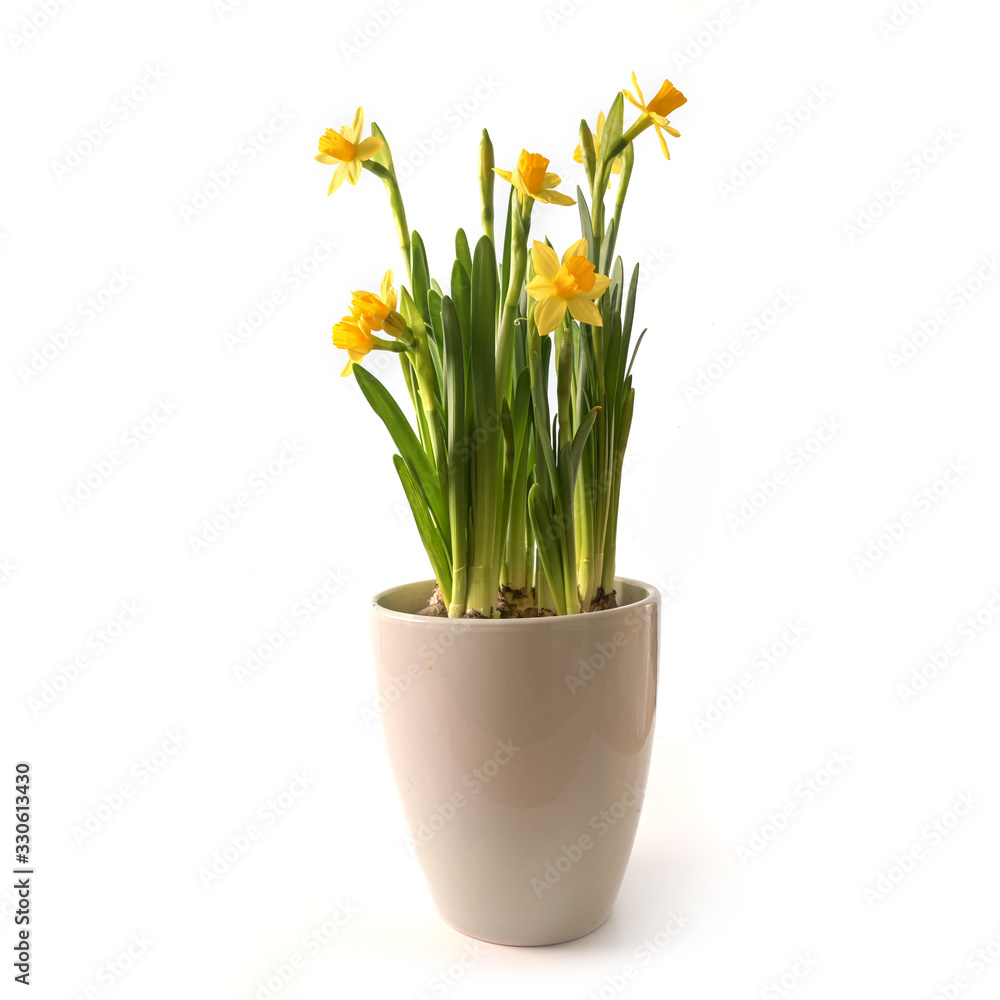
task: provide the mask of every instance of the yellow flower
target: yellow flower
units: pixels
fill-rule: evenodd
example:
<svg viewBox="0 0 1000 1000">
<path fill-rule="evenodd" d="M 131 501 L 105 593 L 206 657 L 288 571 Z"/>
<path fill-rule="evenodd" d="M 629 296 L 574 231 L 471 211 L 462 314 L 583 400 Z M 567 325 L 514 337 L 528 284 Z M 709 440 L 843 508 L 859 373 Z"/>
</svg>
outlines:
<svg viewBox="0 0 1000 1000">
<path fill-rule="evenodd" d="M 352 125 L 342 126 L 339 133 L 332 129 L 327 129 L 324 135 L 320 137 L 318 145 L 319 153 L 313 158 L 324 164 L 339 163 L 328 189 L 328 195 L 335 191 L 346 178 L 352 185 L 356 185 L 362 169 L 361 165 L 363 161 L 370 159 L 378 153 L 383 144 L 381 139 L 372 136 L 362 140 L 364 121 L 363 109 L 358 107 Z"/>
<path fill-rule="evenodd" d="M 599 157 L 601 139 L 605 125 L 606 120 L 603 111 L 598 114 L 596 130 L 593 134 L 593 138 L 595 153 L 595 157 Z M 610 171 L 614 174 L 621 174 L 623 167 L 622 162 L 620 157 L 615 157 Z M 577 145 L 573 158 L 576 163 L 583 163 L 583 159 L 581 146 Z M 609 178 L 608 187 L 610 189 L 611 184 Z"/>
<path fill-rule="evenodd" d="M 580 239 L 566 250 L 561 263 L 552 248 L 537 240 L 533 242 L 531 254 L 536 276 L 526 286 L 527 291 L 537 302 L 534 313 L 534 321 L 540 335 L 546 335 L 557 329 L 563 321 L 567 309 L 578 322 L 602 326 L 600 311 L 592 300 L 598 298 L 610 286 L 610 277 L 594 273 L 594 266 L 586 257 L 587 239 Z"/>
<path fill-rule="evenodd" d="M 513 185 L 523 196 L 532 198 L 544 203 L 553 203 L 561 205 L 574 205 L 575 200 L 553 189 L 562 181 L 557 174 L 546 172 L 550 161 L 540 154 L 530 153 L 522 149 L 514 172 L 493 168 L 496 174 Z"/>
<path fill-rule="evenodd" d="M 368 332 L 385 330 L 396 337 L 400 322 L 405 329 L 405 321 L 396 310 L 397 302 L 397 295 L 392 285 L 393 273 L 390 269 L 386 271 L 381 285 L 380 296 L 368 291 L 352 291 L 351 311 L 361 328 Z"/>
<path fill-rule="evenodd" d="M 668 80 L 664 81 L 656 96 L 646 105 L 634 71 L 630 76 L 639 99 L 627 90 L 622 89 L 624 97 L 652 121 L 660 142 L 662 152 L 666 158 L 671 158 L 663 135 L 660 130 L 661 127 L 674 137 L 679 137 L 680 133 L 669 125 L 667 116 L 686 102 L 687 98 Z"/>
<path fill-rule="evenodd" d="M 362 359 L 372 350 L 374 342 L 371 333 L 361 327 L 354 316 L 346 316 L 332 328 L 334 346 L 348 351 L 349 359 L 341 374 L 343 376 L 350 374 L 354 364 Z"/>
</svg>

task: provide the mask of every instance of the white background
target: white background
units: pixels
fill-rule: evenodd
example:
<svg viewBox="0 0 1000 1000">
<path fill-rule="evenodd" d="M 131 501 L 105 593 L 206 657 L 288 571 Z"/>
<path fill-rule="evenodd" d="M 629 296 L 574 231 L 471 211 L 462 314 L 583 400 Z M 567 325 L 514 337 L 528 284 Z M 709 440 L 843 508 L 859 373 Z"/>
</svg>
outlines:
<svg viewBox="0 0 1000 1000">
<path fill-rule="evenodd" d="M 1000 943 L 996 697 L 1000 632 L 996 361 L 998 224 L 996 103 L 998 7 L 983 0 L 849 0 L 835 4 L 796 0 L 472 4 L 424 0 L 352 6 L 314 2 L 66 3 L 47 21 L 41 5 L 14 0 L 3 11 L 2 314 L 0 525 L 4 796 L 16 760 L 33 762 L 35 996 L 267 998 L 267 979 L 298 954 L 304 964 L 273 996 L 610 996 L 693 998 L 996 996 L 1000 970 L 968 956 Z M 593 121 L 635 69 L 649 97 L 666 75 L 688 95 L 666 163 L 651 132 L 641 138 L 618 251 L 644 266 L 637 321 L 649 329 L 637 369 L 637 408 L 622 501 L 619 571 L 660 585 L 665 597 L 656 747 L 642 823 L 615 913 L 598 933 L 546 950 L 487 946 L 450 986 L 444 978 L 471 942 L 440 922 L 409 849 L 378 725 L 363 718 L 375 695 L 366 616 L 377 589 L 430 575 L 391 463 L 389 441 L 329 340 L 354 288 L 377 288 L 386 266 L 403 273 L 383 187 L 369 175 L 326 198 L 330 170 L 311 159 L 322 130 L 349 122 L 358 103 L 390 139 L 412 225 L 426 236 L 433 275 L 448 276 L 455 227 L 478 237 L 477 151 L 480 127 L 490 127 L 498 166 L 512 167 L 522 146 L 545 153 L 571 193 L 582 173 L 571 161 L 580 117 Z M 532 228 L 561 247 L 577 235 L 576 209 L 538 208 Z M 633 979 L 615 978 L 677 911 L 689 922 Z M 253 502 L 199 553 L 191 539 L 242 490 Z M 262 835 L 215 881 L 198 875 L 253 823 Z M 235 669 L 286 622 L 283 647 L 242 683 Z M 125 459 L 82 503 L 66 497 L 116 449 Z M 806 633 L 764 673 L 754 656 L 781 640 L 791 622 Z M 783 292 L 794 304 L 755 339 L 744 331 Z M 5 991 L 10 979 L 11 889 L 0 889 Z M 306 947 L 339 910 L 353 914 L 331 939 Z M 11 810 L 5 807 L 2 868 L 13 867 Z M 272 824 L 266 803 L 308 785 Z M 261 492 L 248 483 L 259 467 L 285 462 Z M 129 624 L 100 652 L 100 632 L 120 616 Z M 910 696 L 899 688 L 919 669 L 935 677 Z M 264 321 L 253 311 L 276 290 L 281 300 Z M 86 301 L 112 285 L 99 314 Z M 791 816 L 777 836 L 768 816 Z M 744 351 L 721 369 L 733 341 Z"/>
</svg>

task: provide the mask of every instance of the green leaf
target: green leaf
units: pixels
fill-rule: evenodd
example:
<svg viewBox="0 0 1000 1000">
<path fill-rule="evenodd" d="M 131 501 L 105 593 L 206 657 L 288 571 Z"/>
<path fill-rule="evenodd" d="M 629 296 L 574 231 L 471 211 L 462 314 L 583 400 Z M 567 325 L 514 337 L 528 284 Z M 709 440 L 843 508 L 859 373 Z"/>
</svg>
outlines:
<svg viewBox="0 0 1000 1000">
<path fill-rule="evenodd" d="M 514 187 L 510 185 L 504 237 L 501 272 L 501 298 L 505 301 L 511 276 L 511 256 L 512 218 L 514 214 L 519 214 L 516 209 L 517 203 L 515 197 L 516 193 Z"/>
<path fill-rule="evenodd" d="M 440 387 L 444 385 L 443 370 L 443 334 L 441 314 L 442 296 L 439 291 L 432 288 L 428 293 L 428 311 L 430 319 L 430 328 L 432 335 L 428 339 L 428 351 L 435 369 L 436 386 Z"/>
<path fill-rule="evenodd" d="M 633 350 L 631 359 L 626 373 L 626 377 L 629 377 L 640 345 L 647 331 L 646 329 L 643 329 L 637 341 Z"/>
<path fill-rule="evenodd" d="M 413 300 L 417 305 L 425 322 L 430 322 L 427 303 L 427 294 L 431 287 L 429 269 L 424 244 L 418 232 L 414 230 L 411 237 L 411 266 L 413 290 Z"/>
<path fill-rule="evenodd" d="M 624 102 L 623 93 L 618 91 L 607 116 L 601 139 L 601 162 L 605 161 L 608 155 L 621 138 L 623 128 Z"/>
<path fill-rule="evenodd" d="M 395 400 L 382 383 L 371 372 L 356 364 L 353 371 L 359 385 L 369 404 L 386 426 L 399 452 L 419 484 L 435 519 L 442 531 L 447 521 L 441 485 L 433 465 Z"/>
<path fill-rule="evenodd" d="M 580 138 L 580 144 L 581 154 L 589 184 L 593 185 L 593 181 L 596 164 L 596 156 L 593 135 L 585 119 L 581 121 L 579 130 Z"/>
<path fill-rule="evenodd" d="M 423 495 L 407 464 L 400 455 L 396 454 L 392 459 L 402 484 L 404 493 L 412 511 L 418 531 L 446 604 L 451 603 L 452 578 L 449 558 L 441 535 L 430 515 Z"/>
<path fill-rule="evenodd" d="M 588 259 L 597 266 L 594 257 L 594 237 L 590 212 L 586 199 L 581 188 L 577 185 L 577 202 L 581 225 L 582 235 L 587 239 L 588 245 Z"/>
<path fill-rule="evenodd" d="M 576 478 L 584 448 L 599 411 L 600 407 L 595 406 L 586 416 L 577 431 L 573 439 L 569 454 L 571 476 L 574 483 Z"/>
<path fill-rule="evenodd" d="M 615 233 L 615 223 L 613 219 L 608 222 L 605 232 L 604 238 L 601 245 L 600 265 L 597 269 L 600 274 L 611 275 L 608 269 L 614 251 L 616 234 Z"/>
<path fill-rule="evenodd" d="M 535 483 L 530 489 L 528 495 L 528 509 L 530 522 L 535 536 L 536 548 L 556 606 L 556 614 L 565 614 L 564 582 L 561 564 L 557 556 L 559 549 L 557 541 L 559 534 L 555 526 L 539 484 Z"/>
<path fill-rule="evenodd" d="M 459 228 L 456 233 L 455 245 L 456 247 L 456 256 L 465 268 L 468 273 L 471 274 L 472 268 L 472 257 L 467 237 L 463 229 Z"/>
<path fill-rule="evenodd" d="M 389 145 L 383 133 L 377 124 L 373 121 L 371 124 L 372 135 L 378 138 L 382 141 L 382 147 L 373 157 L 374 161 L 386 169 L 391 175 L 395 172 Z"/>
<path fill-rule="evenodd" d="M 467 376 L 470 353 L 471 317 L 472 302 L 471 297 L 471 257 L 468 269 L 460 259 L 456 259 L 453 266 L 451 280 L 451 297 L 457 316 L 461 332 L 465 359 L 465 372 Z"/>
<path fill-rule="evenodd" d="M 466 419 L 465 380 L 465 363 L 463 359 L 463 340 L 458 318 L 451 299 L 444 298 L 441 313 L 444 333 L 445 409 L 447 416 L 447 446 L 448 450 L 447 479 L 448 503 L 452 544 L 452 564 L 455 577 L 455 601 L 462 604 L 465 600 L 465 568 L 468 562 L 467 541 L 470 510 L 468 499 L 468 427 Z"/>
</svg>

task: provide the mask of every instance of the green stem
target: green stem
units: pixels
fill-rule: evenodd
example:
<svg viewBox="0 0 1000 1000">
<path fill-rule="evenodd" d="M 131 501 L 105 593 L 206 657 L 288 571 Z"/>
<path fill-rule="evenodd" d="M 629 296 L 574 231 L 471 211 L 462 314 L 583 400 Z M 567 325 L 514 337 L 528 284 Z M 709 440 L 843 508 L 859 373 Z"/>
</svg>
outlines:
<svg viewBox="0 0 1000 1000">
<path fill-rule="evenodd" d="M 532 198 L 525 199 L 528 205 L 522 205 L 520 197 L 512 202 L 514 224 L 512 228 L 511 273 L 502 314 L 497 346 L 497 359 L 496 380 L 498 401 L 509 394 L 514 327 L 527 265 L 527 241 L 530 225 Z"/>
</svg>

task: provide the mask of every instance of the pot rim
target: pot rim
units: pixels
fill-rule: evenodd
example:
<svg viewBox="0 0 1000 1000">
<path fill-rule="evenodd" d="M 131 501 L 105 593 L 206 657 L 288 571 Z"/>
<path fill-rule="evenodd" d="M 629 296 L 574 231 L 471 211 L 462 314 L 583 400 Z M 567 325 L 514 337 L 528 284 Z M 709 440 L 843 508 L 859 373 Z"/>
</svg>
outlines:
<svg viewBox="0 0 1000 1000">
<path fill-rule="evenodd" d="M 414 613 L 398 611 L 386 606 L 383 602 L 405 588 L 426 586 L 429 592 L 436 584 L 434 578 L 400 584 L 380 591 L 371 600 L 372 610 L 381 617 L 439 627 L 456 627 L 464 630 L 470 628 L 480 629 L 522 627 L 552 627 L 559 622 L 564 628 L 567 624 L 598 620 L 610 623 L 612 615 L 622 616 L 649 605 L 660 606 L 661 596 L 659 590 L 651 584 L 630 577 L 615 576 L 617 591 L 620 584 L 626 584 L 645 592 L 638 600 L 613 608 L 571 615 L 559 615 L 531 618 L 488 619 L 484 618 L 453 618 L 421 615 Z"/>
</svg>

